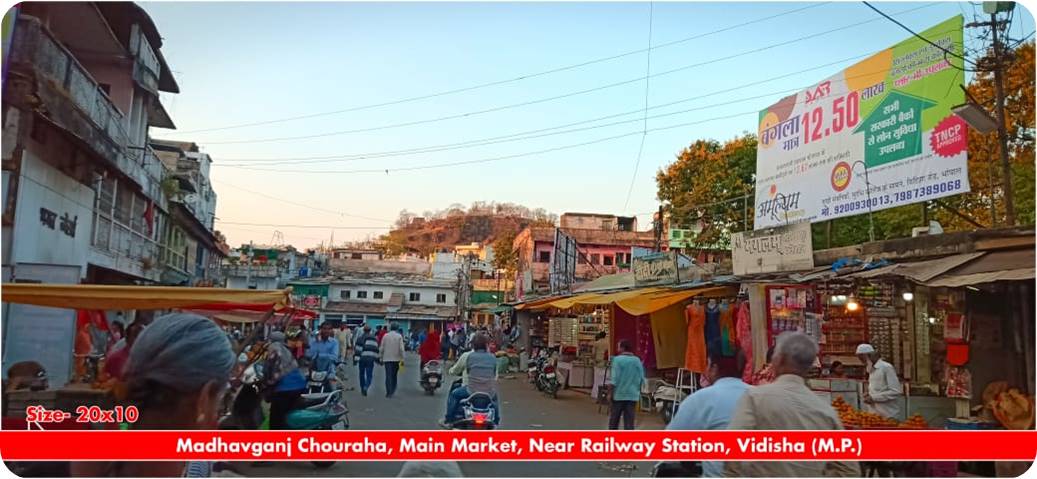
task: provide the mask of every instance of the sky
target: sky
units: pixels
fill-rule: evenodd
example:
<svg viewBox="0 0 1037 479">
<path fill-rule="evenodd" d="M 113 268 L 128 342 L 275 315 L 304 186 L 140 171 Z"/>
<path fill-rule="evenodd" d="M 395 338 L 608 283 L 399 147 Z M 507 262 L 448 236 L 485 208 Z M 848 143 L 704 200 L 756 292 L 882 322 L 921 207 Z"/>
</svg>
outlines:
<svg viewBox="0 0 1037 479">
<path fill-rule="evenodd" d="M 212 182 L 218 196 L 216 226 L 234 247 L 247 242 L 270 243 L 276 236 L 299 248 L 384 234 L 402 210 L 420 213 L 478 201 L 511 202 L 560 214 L 567 211 L 638 215 L 644 225 L 658 206 L 654 177 L 686 146 L 699 139 L 726 140 L 755 129 L 757 112 L 793 91 L 808 86 L 911 35 L 859 2 L 801 3 L 404 3 L 142 2 L 164 38 L 161 49 L 180 86 L 180 94 L 162 94 L 177 130 L 151 129 L 154 138 L 194 141 L 213 158 Z M 982 14 L 979 3 L 878 3 L 876 7 L 918 32 L 953 16 Z M 1034 31 L 1033 16 L 1019 3 L 1009 37 L 1020 38 Z M 980 48 L 977 32 L 966 30 L 966 49 Z"/>
</svg>

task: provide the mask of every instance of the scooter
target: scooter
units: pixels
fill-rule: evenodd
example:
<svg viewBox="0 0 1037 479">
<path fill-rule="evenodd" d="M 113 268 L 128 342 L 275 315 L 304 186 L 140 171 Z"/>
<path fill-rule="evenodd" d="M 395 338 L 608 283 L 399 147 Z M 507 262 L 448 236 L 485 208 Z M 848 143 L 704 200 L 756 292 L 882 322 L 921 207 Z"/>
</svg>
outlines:
<svg viewBox="0 0 1037 479">
<path fill-rule="evenodd" d="M 655 400 L 655 407 L 660 413 L 665 424 L 669 424 L 675 412 L 678 405 L 687 397 L 687 393 L 679 389 L 672 384 L 661 382 L 657 388 L 653 396 Z"/>
<path fill-rule="evenodd" d="M 537 389 L 546 394 L 556 399 L 560 385 L 558 380 L 555 365 L 547 364 L 545 360 L 542 366 L 536 380 Z"/>
<path fill-rule="evenodd" d="M 286 417 L 286 423 L 289 429 L 298 430 L 344 430 L 349 428 L 348 411 L 341 388 L 327 392 L 304 393 Z M 221 428 L 256 430 L 262 422 L 263 414 L 261 404 L 260 386 L 263 376 L 263 367 L 258 363 L 247 366 L 242 376 L 242 384 L 235 397 L 230 410 L 220 421 Z M 314 465 L 320 468 L 327 468 L 333 466 L 336 461 L 313 461 Z"/>
<path fill-rule="evenodd" d="M 438 360 L 430 360 L 423 366 L 420 380 L 420 384 L 428 395 L 434 395 L 436 390 L 442 385 L 442 363 Z"/>
<path fill-rule="evenodd" d="M 490 394 L 479 392 L 471 394 L 460 402 L 460 406 L 462 410 L 463 414 L 461 418 L 451 423 L 451 429 L 466 430 L 492 430 L 497 428 L 496 422 L 497 416 L 493 398 Z M 462 380 L 458 379 L 451 385 L 451 394 L 454 389 L 461 387 Z"/>
</svg>

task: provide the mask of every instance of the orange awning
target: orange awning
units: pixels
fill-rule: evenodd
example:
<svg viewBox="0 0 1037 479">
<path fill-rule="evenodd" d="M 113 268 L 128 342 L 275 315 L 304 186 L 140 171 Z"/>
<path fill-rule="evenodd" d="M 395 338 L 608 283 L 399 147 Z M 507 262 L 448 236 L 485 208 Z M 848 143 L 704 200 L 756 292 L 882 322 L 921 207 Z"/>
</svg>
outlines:
<svg viewBox="0 0 1037 479">
<path fill-rule="evenodd" d="M 108 285 L 84 285 L 5 283 L 0 288 L 0 302 L 70 309 L 117 310 L 146 310 L 184 308 L 212 304 L 234 303 L 245 304 L 269 304 L 271 308 L 280 308 L 290 303 L 290 288 L 283 290 L 265 290 L 183 287 L 124 286 Z"/>
<path fill-rule="evenodd" d="M 596 293 L 587 293 L 570 297 L 551 300 L 542 300 L 526 308 L 535 310 L 551 308 L 562 309 L 570 309 L 577 305 L 601 305 L 614 304 L 630 314 L 637 316 L 651 313 L 696 296 L 720 296 L 733 295 L 738 291 L 736 286 L 713 286 L 694 289 L 678 290 L 656 287 L 631 290 L 604 294 Z"/>
</svg>

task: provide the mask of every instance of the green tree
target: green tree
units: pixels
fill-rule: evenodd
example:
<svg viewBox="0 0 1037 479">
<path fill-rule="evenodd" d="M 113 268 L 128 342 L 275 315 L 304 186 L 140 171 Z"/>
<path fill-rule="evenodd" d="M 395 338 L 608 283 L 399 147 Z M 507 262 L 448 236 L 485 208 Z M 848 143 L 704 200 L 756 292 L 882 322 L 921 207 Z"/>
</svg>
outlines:
<svg viewBox="0 0 1037 479">
<path fill-rule="evenodd" d="M 513 246 L 515 235 L 513 232 L 509 232 L 496 238 L 492 244 L 493 250 L 493 265 L 496 270 L 505 270 L 505 277 L 508 278 L 512 277 L 517 268 L 518 255 Z"/>
</svg>

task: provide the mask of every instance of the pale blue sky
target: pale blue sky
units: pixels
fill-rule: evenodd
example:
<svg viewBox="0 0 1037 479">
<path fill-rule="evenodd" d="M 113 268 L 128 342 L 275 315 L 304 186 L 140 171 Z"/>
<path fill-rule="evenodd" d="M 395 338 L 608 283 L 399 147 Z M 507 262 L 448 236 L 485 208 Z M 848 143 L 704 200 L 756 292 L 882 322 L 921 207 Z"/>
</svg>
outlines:
<svg viewBox="0 0 1037 479">
<path fill-rule="evenodd" d="M 809 3 L 494 3 L 144 3 L 165 41 L 162 50 L 181 87 L 180 95 L 164 95 L 164 102 L 180 131 L 152 130 L 152 136 L 196 141 L 214 158 L 213 181 L 219 197 L 217 226 L 234 245 L 251 240 L 268 243 L 277 229 L 294 245 L 305 248 L 331 236 L 332 228 L 303 228 L 295 225 L 356 227 L 385 226 L 403 209 L 419 212 L 479 201 L 513 202 L 558 213 L 569 211 L 638 214 L 643 222 L 656 207 L 654 176 L 683 147 L 699 138 L 726 139 L 754 129 L 755 113 L 783 96 L 781 92 L 807 86 L 855 62 L 844 60 L 884 48 L 910 35 L 858 2 L 827 4 L 651 51 L 652 74 L 735 55 L 868 20 L 866 24 L 652 78 L 648 89 L 650 107 L 755 83 L 750 86 L 649 111 L 649 116 L 709 106 L 713 107 L 648 120 L 647 129 L 697 122 L 702 123 L 648 133 L 629 204 L 624 208 L 644 125 L 639 121 L 512 142 L 411 155 L 308 163 L 264 164 L 262 160 L 383 152 L 462 142 L 551 127 L 644 108 L 644 80 L 553 101 L 419 125 L 306 139 L 266 142 L 249 141 L 370 128 L 448 116 L 552 97 L 642 77 L 647 73 L 645 52 L 548 75 L 426 100 L 265 125 L 210 131 L 195 131 L 371 105 L 506 79 L 646 48 L 651 7 L 653 46 L 806 7 Z M 980 7 L 967 3 L 877 3 L 888 14 L 926 7 L 894 16 L 917 32 L 963 12 L 967 22 Z M 380 170 L 511 156 L 581 144 L 627 133 L 631 136 L 538 154 L 481 163 L 413 171 Z M 1034 31 L 1033 17 L 1020 4 L 1011 32 L 1017 38 Z M 336 242 L 386 230 L 337 229 Z M 567 129 L 642 118 L 639 112 Z M 236 189 L 240 187 L 314 207 L 307 208 Z M 821 68 L 771 81 L 762 80 L 816 67 Z M 283 225 L 278 227 L 232 225 L 228 222 Z M 345 170 L 378 170 L 382 172 L 328 173 Z M 267 171 L 233 167 L 250 163 Z"/>
</svg>

